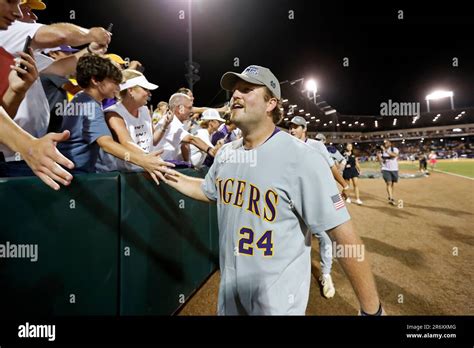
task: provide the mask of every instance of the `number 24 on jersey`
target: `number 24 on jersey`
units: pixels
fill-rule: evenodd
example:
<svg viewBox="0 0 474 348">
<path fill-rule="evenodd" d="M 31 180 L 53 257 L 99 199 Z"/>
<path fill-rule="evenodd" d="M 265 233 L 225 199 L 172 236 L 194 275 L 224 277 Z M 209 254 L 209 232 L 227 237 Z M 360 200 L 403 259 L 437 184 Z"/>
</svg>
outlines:
<svg viewBox="0 0 474 348">
<path fill-rule="evenodd" d="M 269 230 L 264 233 L 254 244 L 255 237 L 255 233 L 251 228 L 243 227 L 239 232 L 239 238 L 237 251 L 235 252 L 239 254 L 253 256 L 255 247 L 258 249 L 263 251 L 263 256 L 269 257 L 273 256 L 273 246 L 272 233 L 273 231 Z"/>
</svg>

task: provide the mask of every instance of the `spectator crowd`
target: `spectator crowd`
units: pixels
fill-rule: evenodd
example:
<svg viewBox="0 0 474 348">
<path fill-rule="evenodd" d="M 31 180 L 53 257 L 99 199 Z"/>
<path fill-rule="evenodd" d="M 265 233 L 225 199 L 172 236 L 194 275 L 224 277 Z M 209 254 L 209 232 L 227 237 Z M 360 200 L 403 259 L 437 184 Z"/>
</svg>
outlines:
<svg viewBox="0 0 474 348">
<path fill-rule="evenodd" d="M 47 10 L 47 4 L 41 0 L 0 0 L 0 71 L 2 75 L 0 86 L 0 177 L 12 177 L 36 175 L 55 190 L 60 188 L 59 184 L 69 185 L 75 174 L 112 171 L 147 171 L 158 184 L 170 167 L 202 167 L 212 165 L 215 154 L 222 145 L 240 137 L 240 132 L 226 117 L 230 111 L 227 106 L 217 109 L 196 106 L 192 91 L 184 87 L 179 89 L 166 101 L 161 101 L 154 110 L 148 105 L 152 92 L 159 87 L 146 78 L 143 64 L 137 60 L 129 62 L 117 54 L 107 52 L 113 35 L 103 27 L 83 28 L 71 23 L 40 24 L 40 13 Z"/>
</svg>

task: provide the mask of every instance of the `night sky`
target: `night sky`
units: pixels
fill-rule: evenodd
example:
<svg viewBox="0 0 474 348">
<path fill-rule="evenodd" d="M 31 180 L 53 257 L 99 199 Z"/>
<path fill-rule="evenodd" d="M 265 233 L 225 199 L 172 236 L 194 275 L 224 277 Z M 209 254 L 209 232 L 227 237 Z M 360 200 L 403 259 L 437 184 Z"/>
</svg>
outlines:
<svg viewBox="0 0 474 348">
<path fill-rule="evenodd" d="M 380 113 L 380 103 L 389 100 L 404 102 L 422 102 L 421 107 L 425 108 L 424 96 L 436 88 L 452 90 L 456 107 L 474 106 L 474 54 L 471 25 L 473 17 L 462 2 L 449 1 L 442 5 L 427 1 L 414 4 L 400 1 L 361 2 L 291 0 L 193 0 L 193 60 L 199 63 L 201 80 L 194 85 L 195 105 L 206 106 L 226 102 L 226 96 L 219 86 L 220 77 L 226 71 L 241 71 L 250 64 L 268 66 L 281 81 L 313 77 L 318 81 L 321 98 L 345 115 L 371 115 Z M 187 86 L 184 63 L 188 58 L 188 22 L 179 18 L 179 10 L 187 11 L 188 0 L 107 0 L 58 1 L 44 0 L 48 7 L 45 11 L 36 11 L 40 23 L 48 24 L 61 21 L 68 21 L 84 27 L 104 26 L 114 22 L 113 39 L 109 52 L 141 61 L 146 69 L 145 74 L 149 80 L 160 85 L 152 100 L 154 106 L 161 100 L 165 100 L 180 87 Z M 291 87 L 287 84 L 283 89 L 284 96 L 290 96 L 302 86 Z M 349 67 L 343 67 L 343 57 L 349 57 Z M 453 57 L 459 58 L 459 67 L 453 67 Z M 403 11 L 403 20 L 398 19 L 398 9 Z M 234 58 L 239 58 L 240 66 L 234 67 Z M 75 10 L 75 19 L 70 19 L 70 10 Z M 294 19 L 289 19 L 290 11 L 294 11 Z"/>
</svg>

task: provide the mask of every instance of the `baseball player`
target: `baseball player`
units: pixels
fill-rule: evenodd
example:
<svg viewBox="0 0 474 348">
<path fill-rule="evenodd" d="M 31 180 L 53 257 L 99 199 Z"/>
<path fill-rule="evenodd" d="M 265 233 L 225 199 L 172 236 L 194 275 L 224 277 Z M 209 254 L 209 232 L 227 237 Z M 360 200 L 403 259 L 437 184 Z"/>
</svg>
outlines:
<svg viewBox="0 0 474 348">
<path fill-rule="evenodd" d="M 323 156 L 308 145 L 281 131 L 274 125 L 281 120 L 280 100 L 281 95 L 279 82 L 270 70 L 261 66 L 251 65 L 240 74 L 232 72 L 224 73 L 220 85 L 233 93 L 231 104 L 231 119 L 242 131 L 242 138 L 223 146 L 217 155 L 214 163 L 204 179 L 189 177 L 175 171 L 166 175 L 166 182 L 183 194 L 202 201 L 217 203 L 218 216 L 221 277 L 218 304 L 218 315 L 304 315 L 308 302 L 311 274 L 310 244 L 312 231 L 325 231 L 339 244 L 362 244 L 353 229 L 347 210 Z M 361 314 L 380 315 L 382 311 L 373 276 L 365 257 L 360 263 L 356 258 L 341 258 L 340 263 L 351 281 L 361 306 Z M 242 161 L 251 158 L 257 161 Z"/>
<path fill-rule="evenodd" d="M 339 172 L 342 172 L 343 169 L 346 161 L 344 157 L 338 150 L 335 146 L 331 145 L 330 146 L 326 146 L 327 149 L 331 158 L 334 160 L 336 165 Z M 315 138 L 315 140 L 320 141 L 324 144 L 326 144 L 326 138 L 322 133 L 318 133 Z"/>
<path fill-rule="evenodd" d="M 343 191 L 349 189 L 349 187 L 344 180 L 339 172 L 334 160 L 330 155 L 326 147 L 322 141 L 307 138 L 307 122 L 302 116 L 294 116 L 290 122 L 289 131 L 291 135 L 304 142 L 318 151 L 324 158 L 331 170 L 334 179 L 343 187 Z M 335 294 L 335 288 L 330 274 L 332 266 L 332 243 L 330 238 L 325 231 L 319 232 L 313 231 L 314 235 L 318 238 L 320 245 L 321 266 L 322 272 L 320 279 L 319 279 L 323 288 L 323 295 L 327 298 L 332 298 Z"/>
</svg>

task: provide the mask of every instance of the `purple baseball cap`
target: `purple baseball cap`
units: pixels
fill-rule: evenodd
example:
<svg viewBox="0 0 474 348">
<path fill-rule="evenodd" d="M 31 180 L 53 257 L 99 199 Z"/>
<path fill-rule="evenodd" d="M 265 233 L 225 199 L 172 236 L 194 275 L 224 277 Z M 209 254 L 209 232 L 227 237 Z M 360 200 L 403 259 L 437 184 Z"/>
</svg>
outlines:
<svg viewBox="0 0 474 348">
<path fill-rule="evenodd" d="M 61 52 L 72 53 L 78 52 L 79 50 L 67 45 L 62 45 L 57 47 L 45 49 L 44 52 L 45 53 L 61 51 Z"/>
</svg>

